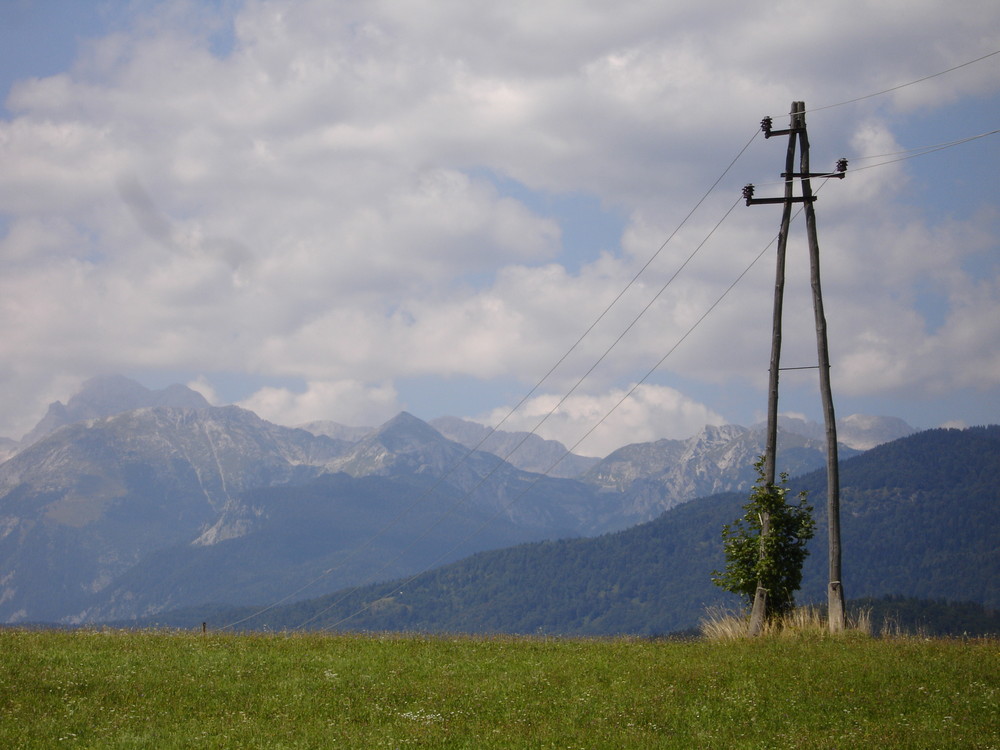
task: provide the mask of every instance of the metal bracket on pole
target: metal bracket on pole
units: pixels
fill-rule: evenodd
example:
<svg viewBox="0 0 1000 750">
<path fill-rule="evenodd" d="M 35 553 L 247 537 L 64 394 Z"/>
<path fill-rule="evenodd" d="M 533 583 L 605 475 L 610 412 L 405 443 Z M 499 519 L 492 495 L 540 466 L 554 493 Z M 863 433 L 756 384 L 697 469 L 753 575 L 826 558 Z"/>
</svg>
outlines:
<svg viewBox="0 0 1000 750">
<path fill-rule="evenodd" d="M 801 203 L 811 203 L 816 200 L 816 196 L 802 197 L 804 196 L 785 198 L 753 198 L 754 188 L 753 184 L 747 184 L 743 189 L 743 195 L 747 206 L 755 205 L 768 204 Z"/>
<path fill-rule="evenodd" d="M 772 118 L 769 116 L 765 116 L 761 121 L 761 129 L 765 136 L 765 138 L 769 138 L 773 136 L 786 135 L 796 132 L 798 132 L 799 128 L 792 128 L 777 130 L 772 130 Z"/>
<path fill-rule="evenodd" d="M 835 172 L 819 173 L 810 172 L 806 173 L 801 172 L 785 173 L 780 174 L 782 178 L 792 178 L 796 177 L 801 178 L 805 177 L 812 178 L 834 178 L 843 179 L 846 175 L 848 161 L 845 157 L 837 160 Z"/>
</svg>

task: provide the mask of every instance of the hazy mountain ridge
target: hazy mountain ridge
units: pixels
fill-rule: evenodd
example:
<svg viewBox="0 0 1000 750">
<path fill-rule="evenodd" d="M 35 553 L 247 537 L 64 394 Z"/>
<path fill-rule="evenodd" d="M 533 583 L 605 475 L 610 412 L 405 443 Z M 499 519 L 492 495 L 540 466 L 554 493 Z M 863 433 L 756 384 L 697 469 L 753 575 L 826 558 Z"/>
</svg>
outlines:
<svg viewBox="0 0 1000 750">
<path fill-rule="evenodd" d="M 665 510 L 692 499 L 725 491 L 748 490 L 757 477 L 752 465 L 765 450 L 765 431 L 761 428 L 748 428 L 734 425 L 707 426 L 698 434 L 686 440 L 663 440 L 626 446 L 612 453 L 580 479 L 606 491 L 622 495 L 623 512 L 634 524 L 651 520 Z M 779 429 L 778 471 L 800 474 L 823 465 L 826 459 L 826 443 Z M 844 446 L 839 446 L 840 459 L 849 458 L 859 452 Z"/>
<path fill-rule="evenodd" d="M 559 441 L 545 439 L 529 432 L 508 432 L 489 428 L 477 423 L 455 417 L 442 417 L 430 421 L 431 425 L 446 437 L 471 448 L 489 452 L 504 458 L 513 465 L 526 471 L 537 472 L 547 472 L 550 476 L 566 478 L 577 478 L 598 463 L 601 459 L 573 454 Z"/>
<path fill-rule="evenodd" d="M 322 423 L 309 425 L 322 434 L 275 425 L 237 407 L 144 406 L 119 412 L 136 401 L 205 403 L 183 385 L 156 392 L 114 377 L 93 382 L 68 402 L 74 413 L 114 412 L 55 428 L 0 466 L 0 621 L 127 616 L 191 603 L 184 595 L 236 602 L 292 589 L 331 566 L 343 566 L 347 575 L 329 582 L 344 586 L 362 579 L 377 562 L 397 555 L 392 546 L 414 549 L 389 571 L 401 575 L 439 554 L 449 538 L 432 530 L 436 523 L 458 540 L 480 528 L 479 547 L 462 547 L 466 552 L 538 539 L 594 535 L 657 517 L 664 509 L 694 497 L 703 487 L 727 488 L 745 485 L 758 450 L 754 431 L 734 426 L 709 428 L 687 441 L 661 441 L 622 448 L 578 479 L 540 475 L 511 465 L 492 452 L 473 450 L 405 412 L 375 430 Z M 550 464 L 553 455 L 567 452 L 561 444 L 521 433 L 495 433 L 496 444 L 508 453 L 512 441 L 524 442 L 518 452 L 526 465 Z M 388 522 L 411 532 L 410 511 L 427 520 L 428 537 L 389 534 L 384 545 L 358 552 L 355 563 L 345 559 L 368 532 L 376 537 Z M 783 438 L 783 458 L 802 450 L 801 465 L 821 465 L 823 452 L 805 438 Z M 442 420 L 450 431 L 481 441 L 484 427 L 452 418 Z M 282 543 L 300 550 L 296 564 L 285 567 Z M 335 439 L 327 434 L 364 436 L 357 440 Z M 315 539 L 315 529 L 325 529 L 326 537 Z M 586 467 L 594 461 L 574 456 Z M 255 556 L 253 548 L 271 550 Z"/>
<path fill-rule="evenodd" d="M 10 438 L 4 437 L 0 437 L 0 463 L 7 460 L 19 450 L 21 446 L 18 442 Z"/>
<path fill-rule="evenodd" d="M 112 416 L 143 407 L 174 407 L 198 409 L 211 406 L 202 395 L 182 385 L 175 384 L 159 390 L 151 390 L 132 380 L 120 375 L 113 375 L 93 378 L 85 382 L 80 391 L 69 399 L 65 405 L 58 401 L 49 405 L 47 413 L 33 430 L 20 441 L 23 446 L 31 445 L 61 426 L 90 419 Z"/>
<path fill-rule="evenodd" d="M 248 491 L 238 505 L 252 516 L 240 535 L 196 548 L 183 542 L 151 553 L 109 584 L 107 588 L 86 600 L 69 619 L 74 622 L 130 618 L 206 601 L 227 602 L 274 601 L 298 591 L 298 598 L 314 596 L 355 584 L 400 576 L 462 558 L 484 548 L 500 548 L 551 536 L 552 527 L 528 529 L 474 504 L 461 504 L 462 495 L 437 484 L 433 477 L 354 477 L 343 473 L 325 474 L 302 484 L 277 486 Z M 385 518 L 397 519 L 397 523 L 387 524 Z"/>
<path fill-rule="evenodd" d="M 357 479 L 378 477 L 392 479 L 427 477 L 435 480 L 433 486 L 445 488 L 445 494 L 455 494 L 455 504 L 474 507 L 510 521 L 527 530 L 543 529 L 561 535 L 574 535 L 593 532 L 612 511 L 585 485 L 578 482 L 528 473 L 510 465 L 491 453 L 470 450 L 447 439 L 422 420 L 403 412 L 369 435 L 322 465 L 323 473 L 344 473 Z M 530 493 L 530 502 L 518 502 L 519 498 Z M 245 515 L 245 511 L 238 508 L 235 512 Z"/>
<path fill-rule="evenodd" d="M 113 416 L 79 422 L 59 428 L 0 466 L 0 491 L 27 482 L 46 489 L 65 489 L 75 474 L 93 476 L 105 469 L 115 470 L 131 463 L 144 462 L 169 468 L 179 460 L 190 466 L 204 495 L 212 507 L 221 507 L 232 495 L 248 488 L 288 480 L 299 466 L 319 467 L 349 447 L 342 442 L 266 422 L 251 412 L 233 406 L 190 409 L 171 407 L 144 407 Z"/>
<path fill-rule="evenodd" d="M 295 587 L 335 561 L 342 562 L 343 552 L 415 506 L 414 515 L 437 514 L 424 527 L 441 526 L 446 535 L 431 534 L 405 561 L 413 567 L 432 561 L 450 539 L 466 537 L 485 527 L 480 544 L 505 546 L 532 539 L 570 536 L 593 531 L 595 522 L 612 514 L 585 484 L 521 472 L 490 453 L 470 452 L 411 415 L 401 414 L 364 440 L 352 444 L 269 423 L 238 407 L 177 408 L 145 407 L 113 416 L 62 426 L 0 467 L 0 558 L 9 572 L 0 586 L 0 620 L 63 619 L 75 622 L 98 616 L 125 617 L 187 603 L 176 591 L 227 598 L 245 591 L 258 594 L 279 582 Z M 276 538 L 294 548 L 303 546 L 287 529 L 295 527 L 304 538 L 324 526 L 343 548 L 325 549 L 326 539 L 313 546 L 314 558 L 300 562 L 298 571 L 272 570 L 274 561 L 249 551 L 243 538 L 262 548 L 274 548 Z M 393 548 L 382 547 L 349 569 L 359 578 L 381 559 L 392 558 Z M 342 473 L 363 483 L 324 486 L 313 480 Z M 390 540 L 403 548 L 414 529 L 412 517 Z M 204 582 L 227 571 L 234 583 L 213 588 Z M 258 584 L 237 583 L 248 569 L 257 570 Z M 350 490 L 367 499 L 358 507 L 356 497 L 336 494 Z M 142 583 L 143 591 L 126 588 L 130 578 Z M 174 592 L 159 585 L 157 577 L 172 581 Z M 312 518 L 308 525 L 295 519 L 301 510 Z M 403 574 L 409 569 L 395 564 L 388 574 Z M 158 592 L 154 602 L 146 592 Z"/>
<path fill-rule="evenodd" d="M 881 444 L 914 434 L 917 430 L 902 420 L 895 417 L 853 414 L 836 420 L 836 425 L 838 442 L 850 448 L 861 451 L 870 449 Z M 801 418 L 786 416 L 779 416 L 779 428 L 804 437 L 825 441 L 825 427 L 821 424 L 807 421 Z M 765 425 L 760 423 L 753 428 L 763 429 Z"/>
<path fill-rule="evenodd" d="M 350 617 L 347 627 L 353 630 L 591 635 L 633 634 L 656 635 L 696 626 L 708 606 L 736 606 L 737 600 L 711 584 L 711 571 L 724 565 L 720 528 L 741 515 L 744 493 L 726 493 L 698 499 L 671 509 L 653 521 L 595 538 L 538 542 L 484 553 L 429 571 L 414 580 L 388 582 L 268 611 L 244 627 L 294 628 L 309 620 L 312 628 L 332 627 Z M 931 430 L 888 443 L 841 463 L 844 585 L 849 597 L 909 597 L 936 602 L 971 602 L 988 609 L 994 621 L 1000 605 L 1000 495 L 996 481 L 1000 473 L 1000 425 L 962 430 Z M 826 589 L 826 545 L 825 470 L 791 478 L 790 489 L 808 491 L 818 525 L 804 569 L 799 602 L 823 603 Z M 184 613 L 166 613 L 161 623 L 193 628 L 203 614 L 212 624 L 231 615 L 194 610 Z M 962 633 L 961 622 L 950 624 L 950 632 Z M 983 608 L 971 613 L 982 618 Z"/>
<path fill-rule="evenodd" d="M 366 426 L 348 426 L 329 420 L 317 420 L 297 425 L 297 427 L 318 436 L 322 435 L 347 442 L 354 443 L 359 441 L 378 429 Z"/>
<path fill-rule="evenodd" d="M 172 407 L 146 407 L 114 416 L 64 425 L 0 465 L 0 558 L 5 572 L 0 589 L 0 618 L 6 620 L 65 613 L 67 604 L 100 590 L 154 549 L 200 538 L 241 493 L 253 487 L 303 481 L 322 472 L 316 460 L 327 460 L 345 447 L 334 440 L 264 422 L 250 412 L 234 407 L 187 409 Z"/>
</svg>

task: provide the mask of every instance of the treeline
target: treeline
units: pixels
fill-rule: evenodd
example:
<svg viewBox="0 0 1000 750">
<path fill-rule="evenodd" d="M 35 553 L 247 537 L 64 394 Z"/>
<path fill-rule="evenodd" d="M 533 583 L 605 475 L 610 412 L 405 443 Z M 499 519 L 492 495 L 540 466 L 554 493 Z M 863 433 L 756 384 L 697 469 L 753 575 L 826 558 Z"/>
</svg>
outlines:
<svg viewBox="0 0 1000 750">
<path fill-rule="evenodd" d="M 926 600 L 896 596 L 887 596 L 880 598 L 864 598 L 850 601 L 848 605 L 848 611 L 856 616 L 863 611 L 868 614 L 875 635 L 891 635 L 902 633 L 917 635 L 959 637 L 991 636 L 1000 638 L 1000 611 L 987 608 L 980 604 L 971 602 L 951 602 L 943 600 Z"/>
<path fill-rule="evenodd" d="M 394 595 L 390 588 L 376 588 L 348 595 L 340 605 L 310 622 L 317 613 L 316 599 L 281 609 L 277 614 L 255 617 L 256 608 L 201 607 L 175 611 L 137 623 L 133 622 L 111 623 L 117 627 L 160 627 L 198 629 L 203 622 L 210 630 L 258 631 L 333 630 L 354 632 L 377 631 L 488 634 L 502 633 L 579 635 L 628 634 L 651 637 L 697 637 L 700 631 L 696 625 L 674 631 L 655 631 L 640 627 L 629 627 L 625 617 L 605 621 L 613 627 L 605 630 L 599 619 L 580 618 L 585 627 L 578 631 L 565 631 L 559 622 L 527 617 L 524 609 L 514 608 L 504 627 L 493 627 L 495 622 L 480 621 L 477 628 L 474 619 L 458 618 L 440 618 L 437 627 L 429 628 L 417 613 L 423 606 L 419 603 L 407 603 L 404 598 Z M 850 620 L 867 619 L 875 636 L 911 635 L 933 637 L 1000 637 L 1000 610 L 990 609 L 978 603 L 922 599 L 898 596 L 859 598 L 846 602 Z M 365 602 L 365 595 L 385 595 Z M 41 624 L 34 627 L 52 627 Z"/>
</svg>

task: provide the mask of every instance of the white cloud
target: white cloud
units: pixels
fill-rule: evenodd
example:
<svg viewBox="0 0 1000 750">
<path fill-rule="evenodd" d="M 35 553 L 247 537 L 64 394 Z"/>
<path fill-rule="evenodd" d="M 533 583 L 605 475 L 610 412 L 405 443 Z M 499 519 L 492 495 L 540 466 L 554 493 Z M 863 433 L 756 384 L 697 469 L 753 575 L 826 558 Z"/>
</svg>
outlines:
<svg viewBox="0 0 1000 750">
<path fill-rule="evenodd" d="M 509 407 L 500 408 L 479 419 L 482 423 L 508 431 L 536 431 L 540 436 L 559 441 L 578 454 L 602 457 L 624 445 L 665 438 L 682 439 L 697 434 L 706 424 L 725 424 L 724 418 L 708 407 L 685 396 L 673 388 L 645 384 L 610 390 L 601 394 L 574 394 L 566 398 L 553 394 L 533 396 L 511 415 Z"/>
<path fill-rule="evenodd" d="M 212 405 L 220 405 L 222 402 L 218 395 L 216 390 L 208 378 L 203 375 L 199 375 L 198 377 L 190 381 L 185 386 L 199 393 Z"/>
<path fill-rule="evenodd" d="M 526 0 L 504 4 L 442 2 L 417 12 L 404 3 L 266 2 L 224 4 L 218 13 L 184 1 L 159 4 L 107 36 L 83 43 L 77 64 L 59 75 L 17 82 L 6 100 L 13 117 L 0 122 L 0 305 L 5 399 L 0 431 L 28 430 L 55 386 L 101 371 L 186 370 L 209 394 L 213 371 L 307 380 L 304 393 L 265 388 L 246 400 L 279 421 L 328 418 L 372 424 L 396 407 L 395 383 L 404 377 L 465 376 L 533 384 L 568 350 L 677 225 L 768 113 L 779 118 L 793 97 L 824 105 L 895 85 L 1000 48 L 1000 14 L 991 3 L 866 3 L 734 7 L 723 14 L 698 4 L 638 2 L 610 10 L 606 3 Z M 835 366 L 845 394 L 946 393 L 953 387 L 1000 388 L 993 358 L 998 272 L 969 265 L 996 250 L 996 216 L 986 211 L 950 218 L 930 217 L 913 194 L 909 162 L 849 174 L 824 188 L 818 206 Z M 722 185 L 546 384 L 552 392 L 568 388 L 607 351 L 586 385 L 595 394 L 640 377 L 681 339 L 774 235 L 779 212 L 739 206 L 630 333 L 608 350 L 752 180 L 770 192 L 783 157 L 783 139 L 757 139 Z M 765 380 L 773 269 L 768 254 L 663 365 L 689 381 L 758 386 Z M 997 97 L 996 58 L 868 104 L 809 113 L 815 161 L 901 150 L 900 125 L 962 97 Z M 585 192 L 626 217 L 620 247 L 581 261 L 545 205 L 548 195 Z M 797 234 L 788 287 L 787 362 L 797 364 L 815 356 L 808 287 Z M 722 409 L 686 404 L 640 399 L 651 412 L 713 421 Z M 931 286 L 944 308 L 940 324 L 927 321 L 919 291 Z M 667 422 L 632 416 L 636 435 L 661 435 Z M 232 22 L 232 52 L 213 53 L 212 38 Z M 374 405 L 345 414 L 345 404 L 365 398 Z M 631 426 L 601 427 L 621 439 Z"/>
<path fill-rule="evenodd" d="M 350 426 L 371 426 L 381 424 L 399 412 L 396 390 L 390 385 L 373 386 L 355 381 L 340 381 L 308 382 L 304 392 L 295 392 L 287 388 L 266 387 L 257 391 L 238 405 L 254 412 L 263 418 L 279 424 L 293 426 L 319 420 L 330 420 Z"/>
</svg>

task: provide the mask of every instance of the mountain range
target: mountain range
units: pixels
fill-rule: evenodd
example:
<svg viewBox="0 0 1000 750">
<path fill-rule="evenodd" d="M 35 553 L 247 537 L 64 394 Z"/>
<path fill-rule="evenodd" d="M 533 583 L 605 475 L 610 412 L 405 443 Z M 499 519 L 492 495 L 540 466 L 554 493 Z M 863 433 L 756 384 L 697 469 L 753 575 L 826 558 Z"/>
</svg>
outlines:
<svg viewBox="0 0 1000 750">
<path fill-rule="evenodd" d="M 240 605 L 281 598 L 304 599 L 349 586 L 411 574 L 479 551 L 536 541 L 599 535 L 652 520 L 668 509 L 710 492 L 746 489 L 753 478 L 752 463 L 762 450 L 763 430 L 733 426 L 708 427 L 692 438 L 626 446 L 600 461 L 572 455 L 560 444 L 526 433 L 501 433 L 450 417 L 429 424 L 404 412 L 375 430 L 311 423 L 312 431 L 278 426 L 236 407 L 214 407 L 182 385 L 153 392 L 123 377 L 93 379 L 65 405 L 57 402 L 0 467 L 0 621 L 86 622 L 135 618 L 208 601 Z M 783 429 L 779 465 L 794 474 L 823 465 L 822 441 Z M 872 430 L 911 430 L 890 420 L 874 420 Z M 562 472 L 538 473 L 556 464 Z M 843 445 L 843 457 L 857 453 Z"/>
<path fill-rule="evenodd" d="M 158 615 L 141 623 L 191 628 L 206 622 L 214 629 L 234 624 L 243 629 L 337 629 L 344 630 L 539 634 L 582 636 L 626 634 L 651 636 L 693 629 L 712 607 L 735 611 L 740 601 L 711 584 L 711 573 L 725 566 L 720 529 L 743 513 L 744 493 L 722 493 L 675 506 L 652 521 L 600 537 L 543 541 L 486 552 L 403 579 L 341 591 L 331 595 L 268 609 L 197 607 Z M 930 430 L 879 446 L 840 464 L 844 586 L 849 596 L 873 612 L 873 627 L 925 628 L 924 617 L 936 620 L 932 632 L 956 635 L 973 632 L 996 634 L 1000 615 L 1000 496 L 1000 426 L 956 430 Z M 790 479 L 789 490 L 805 492 L 815 505 L 816 535 L 809 545 L 798 602 L 823 605 L 827 594 L 825 469 Z"/>
</svg>

